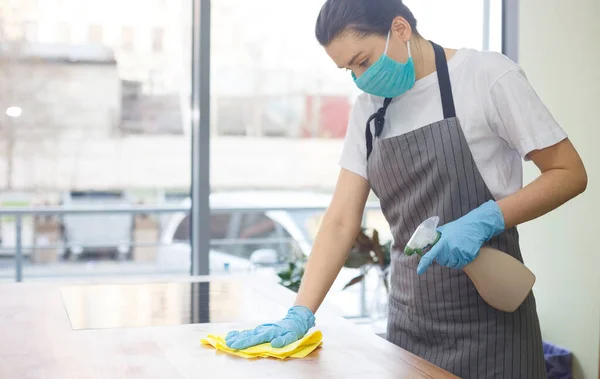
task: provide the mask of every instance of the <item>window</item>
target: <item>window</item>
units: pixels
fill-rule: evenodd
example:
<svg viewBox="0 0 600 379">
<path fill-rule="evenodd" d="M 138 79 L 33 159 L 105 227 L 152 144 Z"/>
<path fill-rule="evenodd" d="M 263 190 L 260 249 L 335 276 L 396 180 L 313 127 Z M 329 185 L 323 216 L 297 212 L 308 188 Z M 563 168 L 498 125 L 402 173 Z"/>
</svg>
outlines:
<svg viewBox="0 0 600 379">
<path fill-rule="evenodd" d="M 213 214 L 210 218 L 210 239 L 213 240 L 226 239 L 229 231 L 231 218 L 231 214 Z"/>
<path fill-rule="evenodd" d="M 238 238 L 244 241 L 237 245 L 234 254 L 244 258 L 250 258 L 253 252 L 260 249 L 268 249 L 276 251 L 281 261 L 287 260 L 292 250 L 290 249 L 291 235 L 280 225 L 263 213 L 245 213 L 242 217 Z"/>
<path fill-rule="evenodd" d="M 418 21 L 418 29 L 422 35 L 445 47 L 458 48 L 488 49 L 499 51 L 501 44 L 497 41 L 501 40 L 501 0 L 464 0 L 459 2 L 443 0 L 431 0 L 427 1 L 411 0 L 405 0 L 404 3 L 411 9 Z M 456 20 L 460 20 L 460 27 L 456 27 Z"/>
<path fill-rule="evenodd" d="M 88 35 L 87 39 L 89 43 L 94 44 L 103 44 L 103 30 L 102 25 L 90 25 L 88 31 Z"/>
<path fill-rule="evenodd" d="M 176 230 L 173 237 L 173 242 L 177 242 L 182 243 L 190 242 L 190 221 L 189 216 L 186 216 L 179 225 Z"/>
<path fill-rule="evenodd" d="M 163 50 L 164 33 L 164 29 L 162 28 L 154 28 L 152 31 L 152 50 L 155 52 L 162 52 Z"/>
<path fill-rule="evenodd" d="M 192 16 L 192 2 L 177 0 L 81 1 L 73 0 L 0 0 L 0 40 L 9 39 L 13 42 L 7 58 L 26 54 L 28 59 L 3 59 L 0 83 L 0 150 L 6 144 L 31 150 L 31 154 L 1 154 L 0 167 L 0 206 L 15 202 L 20 206 L 36 205 L 58 207 L 69 201 L 78 201 L 77 208 L 88 209 L 91 213 L 71 213 L 45 221 L 39 215 L 22 218 L 22 252 L 30 264 L 23 266 L 23 277 L 50 277 L 134 275 L 147 275 L 150 265 L 156 273 L 171 272 L 187 276 L 190 270 L 189 238 L 191 231 L 187 222 L 180 226 L 184 214 L 173 224 L 168 223 L 173 214 L 169 212 L 150 213 L 149 217 L 135 217 L 123 210 L 117 213 L 96 213 L 95 208 L 126 208 L 143 204 L 153 209 L 181 202 L 190 196 L 190 169 L 184 168 L 191 160 L 190 135 L 184 133 L 191 117 L 190 108 Z M 4 217 L 0 229 L 2 244 L 0 254 L 14 260 L 15 222 L 7 223 Z M 79 188 L 95 191 L 126 191 L 117 199 L 95 196 L 70 196 L 70 192 Z M 3 133 L 5 112 L 8 107 L 22 108 L 22 116 L 12 119 L 14 133 Z M 169 59 L 156 59 L 152 50 L 153 27 L 164 28 L 164 39 L 157 30 L 155 48 L 169 51 Z M 0 264 L 0 279 L 15 278 L 15 264 Z M 215 216 L 213 236 L 222 237 L 228 220 Z M 163 239 L 172 239 L 174 233 L 181 242 L 168 247 L 159 243 Z M 63 191 L 35 191 L 39 188 L 54 188 L 65 183 Z M 144 91 L 154 81 L 159 84 L 155 92 Z M 14 167 L 11 178 L 5 175 L 3 167 Z M 160 68 L 160 75 L 152 79 L 150 71 Z M 103 260 L 103 265 L 86 265 L 90 261 Z M 22 191 L 9 191 L 10 185 L 19 187 Z M 58 148 L 67 155 L 54 155 Z M 114 246 L 121 253 L 115 257 Z M 171 33 L 178 38 L 167 40 Z M 143 15 L 138 11 L 143 4 Z M 166 262 L 164 266 L 152 263 Z"/>
<path fill-rule="evenodd" d="M 221 240 L 226 239 L 230 226 L 231 214 L 212 214 L 210 221 L 210 230 L 209 235 L 211 240 Z M 173 241 L 183 243 L 190 243 L 190 219 L 187 215 L 178 226 L 174 234 Z"/>
<path fill-rule="evenodd" d="M 253 252 L 260 249 L 268 249 L 276 251 L 280 261 L 289 261 L 295 256 L 301 256 L 301 250 L 297 242 L 293 240 L 290 233 L 278 223 L 263 213 L 253 213 L 212 214 L 210 221 L 210 237 L 212 248 L 221 252 L 229 254 L 246 259 L 249 259 Z M 186 216 L 179 225 L 174 234 L 173 241 L 181 243 L 190 243 L 190 223 L 189 216 Z M 229 243 L 228 239 L 241 240 L 237 243 Z"/>
<path fill-rule="evenodd" d="M 276 225 L 274 221 L 265 215 L 261 214 L 250 213 L 244 215 L 242 221 L 239 237 L 243 239 L 249 239 L 268 238 L 272 236 L 276 231 Z"/>
<path fill-rule="evenodd" d="M 121 34 L 121 46 L 123 50 L 127 51 L 131 51 L 133 50 L 134 38 L 134 31 L 132 27 L 129 27 L 125 26 L 127 27 L 122 27 Z"/>
</svg>

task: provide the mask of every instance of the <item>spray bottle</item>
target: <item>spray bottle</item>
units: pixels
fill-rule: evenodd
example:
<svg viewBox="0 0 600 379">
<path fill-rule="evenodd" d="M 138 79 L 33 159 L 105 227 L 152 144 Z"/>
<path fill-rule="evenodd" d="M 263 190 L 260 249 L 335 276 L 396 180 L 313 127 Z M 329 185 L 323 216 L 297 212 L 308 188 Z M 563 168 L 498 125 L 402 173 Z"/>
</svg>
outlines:
<svg viewBox="0 0 600 379">
<path fill-rule="evenodd" d="M 473 283 L 481 297 L 491 306 L 501 311 L 508 312 L 514 312 L 523 302 L 531 291 L 536 279 L 533 273 L 522 263 L 510 255 L 499 250 L 485 246 L 480 249 L 478 256 L 470 263 L 463 268 L 464 271 Z M 438 242 L 442 235 L 436 230 L 440 218 L 436 216 L 428 219 L 418 226 L 405 248 L 404 252 L 409 256 L 415 254 L 422 256 Z"/>
</svg>

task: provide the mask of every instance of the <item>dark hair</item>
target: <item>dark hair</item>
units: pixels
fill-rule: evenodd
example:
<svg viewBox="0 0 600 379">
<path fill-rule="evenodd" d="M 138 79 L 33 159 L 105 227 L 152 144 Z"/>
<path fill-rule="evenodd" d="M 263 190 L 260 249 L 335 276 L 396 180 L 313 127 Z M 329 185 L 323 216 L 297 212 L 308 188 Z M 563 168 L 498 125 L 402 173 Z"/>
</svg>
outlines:
<svg viewBox="0 0 600 379">
<path fill-rule="evenodd" d="M 402 0 L 327 0 L 321 9 L 316 22 L 315 34 L 317 39 L 322 46 L 326 46 L 345 31 L 349 29 L 361 36 L 375 34 L 384 36 L 388 33 L 394 19 L 399 16 L 404 18 L 410 25 L 414 33 L 418 35 L 417 28 L 417 22 L 414 16 L 408 7 L 403 4 Z"/>
</svg>

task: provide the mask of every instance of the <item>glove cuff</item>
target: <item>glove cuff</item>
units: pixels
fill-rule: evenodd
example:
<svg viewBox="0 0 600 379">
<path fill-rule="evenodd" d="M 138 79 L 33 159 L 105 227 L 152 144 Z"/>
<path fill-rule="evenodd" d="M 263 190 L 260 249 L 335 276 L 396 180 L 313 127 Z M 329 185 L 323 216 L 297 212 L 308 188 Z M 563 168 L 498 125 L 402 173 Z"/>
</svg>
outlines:
<svg viewBox="0 0 600 379">
<path fill-rule="evenodd" d="M 495 200 L 491 200 L 481 205 L 477 210 L 480 215 L 480 221 L 485 227 L 485 234 L 486 241 L 504 232 L 505 230 L 505 226 L 504 217 L 500 208 Z"/>
<path fill-rule="evenodd" d="M 289 318 L 301 324 L 301 325 L 304 330 L 304 334 L 311 328 L 315 326 L 315 317 L 312 311 L 308 308 L 304 306 L 292 306 L 288 311 L 286 318 Z"/>
</svg>

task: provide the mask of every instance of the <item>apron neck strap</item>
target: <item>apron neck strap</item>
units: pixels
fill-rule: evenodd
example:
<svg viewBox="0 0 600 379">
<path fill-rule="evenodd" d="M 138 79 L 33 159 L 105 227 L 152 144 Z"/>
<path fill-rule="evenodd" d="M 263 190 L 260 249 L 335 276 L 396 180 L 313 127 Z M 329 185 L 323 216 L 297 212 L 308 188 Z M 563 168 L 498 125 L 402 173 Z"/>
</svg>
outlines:
<svg viewBox="0 0 600 379">
<path fill-rule="evenodd" d="M 368 120 L 367 119 L 365 134 L 366 139 L 367 155 L 367 160 L 372 152 L 373 146 L 373 137 L 371 131 L 370 125 L 372 121 L 374 121 L 375 131 L 375 136 L 379 137 L 383 129 L 385 121 L 385 115 L 388 107 L 392 100 L 392 98 L 385 98 L 382 106 L 377 112 L 370 116 Z"/>
<path fill-rule="evenodd" d="M 433 47 L 435 57 L 436 69 L 441 97 L 443 110 L 444 119 L 452 118 L 456 117 L 455 105 L 454 104 L 446 56 L 443 48 L 430 40 Z M 375 136 L 379 137 L 382 131 L 385 121 L 385 115 L 388 107 L 393 99 L 385 98 L 382 107 L 367 120 L 365 133 L 367 150 L 366 155 L 368 160 L 373 148 L 373 136 L 371 132 L 370 124 L 374 121 L 375 131 Z"/>
<path fill-rule="evenodd" d="M 430 40 L 433 47 L 435 56 L 436 65 L 436 69 L 438 80 L 442 103 L 444 119 L 452 118 L 456 117 L 456 114 L 448 68 L 446 56 L 443 48 Z"/>
</svg>

